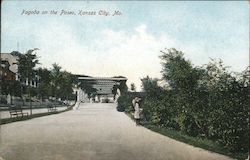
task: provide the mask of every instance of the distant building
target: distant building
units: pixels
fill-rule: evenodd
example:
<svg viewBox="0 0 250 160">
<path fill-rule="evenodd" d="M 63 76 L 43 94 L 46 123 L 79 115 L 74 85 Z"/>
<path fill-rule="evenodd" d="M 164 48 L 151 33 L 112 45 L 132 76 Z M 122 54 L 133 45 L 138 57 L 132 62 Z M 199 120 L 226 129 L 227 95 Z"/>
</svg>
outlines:
<svg viewBox="0 0 250 160">
<path fill-rule="evenodd" d="M 115 88 L 115 86 L 118 86 L 122 83 L 125 83 L 126 85 L 127 78 L 125 77 L 94 77 L 83 75 L 76 75 L 78 78 L 79 83 L 83 83 L 91 85 L 92 88 L 94 88 L 95 92 L 94 91 L 95 96 L 93 99 L 92 97 L 90 101 L 101 102 L 105 101 L 108 99 L 110 101 L 116 101 L 117 99 L 121 94 L 121 92 L 118 87 Z M 80 88 L 78 88 L 76 89 L 77 93 L 77 101 L 89 101 L 87 93 L 86 93 Z"/>
<path fill-rule="evenodd" d="M 18 73 L 17 75 L 18 71 L 18 64 L 17 66 L 18 59 L 18 55 L 17 53 L 19 52 L 13 51 L 15 52 L 7 53 L 1 53 L 1 65 L 2 67 L 6 67 L 6 63 L 8 63 L 9 66 L 8 69 L 15 74 L 15 80 L 19 80 Z"/>
<path fill-rule="evenodd" d="M 26 79 L 24 80 L 20 79 L 20 77 L 18 73 L 18 59 L 19 59 L 18 55 L 21 54 L 21 53 L 17 51 L 14 51 L 10 53 L 1 53 L 1 57 L 0 55 L 1 61 L 1 67 L 5 69 L 1 69 L 3 73 L 13 76 L 13 73 L 15 78 L 13 80 L 21 81 L 24 85 L 29 85 L 33 87 L 37 87 L 37 85 L 38 77 L 36 76 L 31 80 Z M 8 70 L 10 71 L 7 71 Z"/>
<path fill-rule="evenodd" d="M 15 80 L 15 73 L 11 71 L 7 68 L 0 66 L 0 73 L 1 79 L 2 81 L 9 80 L 7 81 Z"/>
<path fill-rule="evenodd" d="M 1 63 L 1 67 L 6 68 L 9 70 L 10 65 L 8 61 L 6 60 L 2 60 Z"/>
<path fill-rule="evenodd" d="M 12 72 L 17 73 L 18 71 L 18 64 L 17 66 L 18 60 L 18 54 L 15 53 L 16 51 L 9 53 L 1 53 L 1 60 L 4 61 L 8 61 L 10 65 L 10 68 L 9 68 Z"/>
</svg>

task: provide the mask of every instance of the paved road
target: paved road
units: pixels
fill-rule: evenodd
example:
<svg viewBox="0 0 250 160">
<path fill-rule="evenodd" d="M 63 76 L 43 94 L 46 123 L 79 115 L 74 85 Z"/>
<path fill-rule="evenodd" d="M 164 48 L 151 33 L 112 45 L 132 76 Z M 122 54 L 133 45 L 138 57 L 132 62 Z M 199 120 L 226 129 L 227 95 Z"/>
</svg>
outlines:
<svg viewBox="0 0 250 160">
<path fill-rule="evenodd" d="M 46 116 L 30 120 L 3 125 L 1 126 L 0 157 L 6 160 L 92 160 L 228 160 L 231 158 L 197 148 L 191 146 L 160 135 L 142 127 L 137 127 L 132 120 L 123 113 L 117 112 L 115 109 L 115 104 L 81 104 L 78 110 L 74 110 L 55 115 Z"/>
</svg>

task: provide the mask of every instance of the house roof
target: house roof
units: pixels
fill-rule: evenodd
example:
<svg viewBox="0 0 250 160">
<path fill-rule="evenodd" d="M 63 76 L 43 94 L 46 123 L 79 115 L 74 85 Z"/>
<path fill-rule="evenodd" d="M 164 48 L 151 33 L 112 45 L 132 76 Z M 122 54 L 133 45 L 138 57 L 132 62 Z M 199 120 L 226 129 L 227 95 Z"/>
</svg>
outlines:
<svg viewBox="0 0 250 160">
<path fill-rule="evenodd" d="M 0 66 L 0 70 L 7 72 L 9 74 L 13 74 L 14 75 L 16 74 L 7 68 Z"/>
</svg>

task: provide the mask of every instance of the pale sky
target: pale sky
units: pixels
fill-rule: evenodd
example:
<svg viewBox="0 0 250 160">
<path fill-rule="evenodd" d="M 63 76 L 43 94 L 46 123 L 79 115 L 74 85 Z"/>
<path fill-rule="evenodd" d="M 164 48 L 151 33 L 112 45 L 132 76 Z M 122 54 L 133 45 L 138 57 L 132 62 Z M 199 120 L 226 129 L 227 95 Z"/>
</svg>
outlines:
<svg viewBox="0 0 250 160">
<path fill-rule="evenodd" d="M 51 64 L 56 62 L 66 70 L 74 74 L 81 74 L 93 76 L 102 76 L 106 77 L 122 75 L 128 78 L 127 84 L 129 87 L 131 82 L 135 83 L 138 91 L 141 85 L 140 79 L 148 75 L 154 78 L 161 78 L 160 50 L 174 47 L 186 53 L 185 57 L 190 60 L 195 65 L 200 65 L 208 63 L 210 58 L 220 58 L 224 61 L 225 65 L 230 66 L 230 70 L 239 72 L 245 69 L 249 64 L 249 3 L 246 1 L 235 2 L 231 1 L 182 1 L 177 2 L 171 1 L 117 1 L 66 1 L 3 1 L 1 5 L 1 52 L 10 52 L 14 50 L 18 50 L 22 52 L 32 48 L 39 48 L 38 54 L 41 66 L 51 68 Z M 121 12 L 121 15 L 111 16 L 113 15 L 105 16 L 98 14 L 100 10 L 110 12 L 111 15 L 116 11 Z M 78 15 L 79 10 L 86 11 L 96 12 L 96 15 Z M 23 11 L 33 11 L 35 10 L 39 11 L 38 15 L 30 14 L 32 15 L 22 14 Z M 60 15 L 62 10 L 67 11 L 73 11 L 76 15 Z M 57 15 L 50 15 L 51 10 L 58 11 Z M 40 14 L 46 10 L 50 14 Z"/>
</svg>

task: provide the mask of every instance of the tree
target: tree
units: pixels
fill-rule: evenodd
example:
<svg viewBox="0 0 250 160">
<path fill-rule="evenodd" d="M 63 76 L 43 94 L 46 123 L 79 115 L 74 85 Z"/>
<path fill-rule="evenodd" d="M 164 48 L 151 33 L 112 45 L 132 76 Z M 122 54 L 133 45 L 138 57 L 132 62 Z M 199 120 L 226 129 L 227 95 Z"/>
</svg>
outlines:
<svg viewBox="0 0 250 160">
<path fill-rule="evenodd" d="M 73 89 L 73 87 L 75 83 L 75 79 L 76 77 L 70 73 L 66 71 L 63 71 L 62 74 L 60 86 L 60 90 L 59 97 L 65 100 L 68 100 L 70 96 L 71 97 L 72 97 Z"/>
<path fill-rule="evenodd" d="M 154 123 L 158 123 L 163 120 L 159 113 L 163 110 L 164 106 L 162 105 L 160 105 L 160 103 L 164 97 L 163 89 L 157 84 L 158 80 L 159 79 L 153 79 L 148 76 L 141 79 L 142 83 L 142 88 L 146 95 L 144 99 L 143 108 L 143 112 L 145 115 L 146 119 Z"/>
<path fill-rule="evenodd" d="M 36 54 L 33 54 L 34 51 L 38 49 L 31 49 L 26 52 L 26 54 L 19 54 L 18 65 L 18 73 L 19 73 L 22 80 L 27 80 L 25 79 L 31 80 L 35 75 L 35 71 L 34 67 L 35 68 L 37 64 L 39 64 L 38 58 Z"/>
<path fill-rule="evenodd" d="M 117 88 L 120 90 L 121 94 L 126 93 L 128 90 L 128 85 L 127 87 L 126 82 L 127 81 L 121 80 L 116 81 L 120 84 L 116 86 L 118 87 Z M 124 78 L 126 77 L 120 76 L 115 76 L 112 78 Z"/>
<path fill-rule="evenodd" d="M 246 153 L 249 145 L 246 141 L 249 136 L 249 119 L 250 87 L 249 79 L 250 67 L 241 73 L 236 73 L 229 72 L 221 60 L 217 61 L 212 59 L 208 64 L 202 66 L 194 67 L 189 61 L 184 58 L 184 53 L 175 49 L 169 49 L 165 51 L 162 51 L 162 55 L 160 57 L 162 61 L 162 72 L 163 78 L 170 87 L 171 88 L 162 88 L 157 85 L 157 79 L 146 77 L 142 79 L 143 89 L 145 93 L 145 97 L 143 101 L 143 112 L 148 122 L 152 124 L 177 130 L 192 136 L 198 136 L 213 140 L 220 143 L 234 154 L 235 152 Z M 120 96 L 118 103 L 118 110 L 126 112 L 131 104 L 131 97 L 127 94 Z"/>
<path fill-rule="evenodd" d="M 119 85 L 115 84 L 112 89 L 113 98 L 115 101 L 116 98 L 118 86 Z"/>
<path fill-rule="evenodd" d="M 134 83 L 131 83 L 130 89 L 132 90 L 130 91 L 136 91 L 136 88 Z"/>
<path fill-rule="evenodd" d="M 144 92 L 146 92 L 146 94 L 148 97 L 152 97 L 159 98 L 163 95 L 162 94 L 163 89 L 159 86 L 158 85 L 158 80 L 157 78 L 153 79 L 148 76 L 146 77 L 141 79 L 142 83 L 142 87 Z"/>
<path fill-rule="evenodd" d="M 51 65 L 53 66 L 51 67 L 53 67 L 51 71 L 51 82 L 52 90 L 52 94 L 55 98 L 59 98 L 58 97 L 60 93 L 60 91 L 62 80 L 61 82 L 62 76 L 61 67 L 62 69 L 62 67 L 55 63 Z"/>
<path fill-rule="evenodd" d="M 163 68 L 161 72 L 162 72 L 163 77 L 173 89 L 178 90 L 188 90 L 194 88 L 197 84 L 200 74 L 200 73 L 195 67 L 194 69 L 189 60 L 188 62 L 184 57 L 184 53 L 173 48 L 170 49 L 165 50 L 167 51 L 162 51 L 161 50 L 162 54 L 160 57 L 161 61 L 162 59 L 162 64 Z"/>
<path fill-rule="evenodd" d="M 89 99 L 92 95 L 93 96 L 97 93 L 97 89 L 92 86 L 97 83 L 95 82 L 97 81 L 82 81 L 78 84 L 78 88 L 79 86 L 86 94 L 87 92 Z"/>
<path fill-rule="evenodd" d="M 3 82 L 1 84 L 1 91 L 2 91 L 1 93 L 5 95 L 6 95 L 10 94 L 11 98 L 12 101 L 12 96 L 17 96 L 21 97 L 21 83 L 19 81 L 13 80 L 3 80 Z"/>
<path fill-rule="evenodd" d="M 198 90 L 197 89 L 198 84 L 204 72 L 202 69 L 193 67 L 190 61 L 186 60 L 184 57 L 184 53 L 173 48 L 172 48 L 165 51 L 161 51 L 162 55 L 160 56 L 162 63 L 163 68 L 162 70 L 163 78 L 170 86 L 175 96 L 176 94 L 174 104 L 177 109 L 178 107 L 178 115 L 176 120 L 178 123 L 181 129 L 189 134 L 193 135 L 198 134 L 199 130 L 202 130 L 205 135 L 208 135 L 208 130 L 207 125 L 201 125 L 206 124 L 206 119 L 201 119 L 205 121 L 204 123 L 199 123 L 198 119 L 198 115 L 204 115 L 203 109 L 207 109 L 205 105 L 201 105 L 199 99 L 197 102 L 198 96 L 205 95 Z"/>
<path fill-rule="evenodd" d="M 245 72 L 241 73 L 238 77 L 233 76 L 232 72 L 228 72 L 227 67 L 226 68 L 221 60 L 216 60 L 212 59 L 208 64 L 204 66 L 205 70 L 205 73 L 199 83 L 199 90 L 206 89 L 207 98 L 199 98 L 200 103 L 206 106 L 206 115 L 199 119 L 206 119 L 209 123 L 207 123 L 209 136 L 217 139 L 228 148 L 235 151 L 242 151 L 246 150 L 248 146 L 245 142 L 248 136 L 248 124 L 247 120 L 249 117 L 249 101 L 250 97 L 249 90 L 249 85 L 246 83 L 249 82 L 249 72 Z"/>
<path fill-rule="evenodd" d="M 52 66 L 54 67 L 50 70 L 49 70 L 45 68 L 40 68 L 36 71 L 38 76 L 39 76 L 39 85 L 38 87 L 39 95 L 42 99 L 51 96 L 55 97 L 56 99 L 60 98 L 65 100 L 67 99 L 68 101 L 69 97 L 71 100 L 73 96 L 73 88 L 77 83 L 76 77 L 69 72 L 65 71 L 61 71 L 62 67 L 55 63 Z"/>
<path fill-rule="evenodd" d="M 32 114 L 32 107 L 31 102 L 30 87 L 31 87 L 29 82 L 33 79 L 34 79 L 35 75 L 35 68 L 38 63 L 39 65 L 39 61 L 38 58 L 36 54 L 33 54 L 34 51 L 38 50 L 36 47 L 35 49 L 31 49 L 29 50 L 24 54 L 19 54 L 18 65 L 18 72 L 20 76 L 22 81 L 28 81 L 29 100 L 30 102 L 30 114 Z"/>
<path fill-rule="evenodd" d="M 38 85 L 39 83 L 38 88 L 38 93 L 39 97 L 43 100 L 45 98 L 47 98 L 52 95 L 51 90 L 52 90 L 51 83 L 52 78 L 51 75 L 51 71 L 45 68 L 39 68 L 36 70 L 36 74 L 39 76 Z"/>
</svg>

